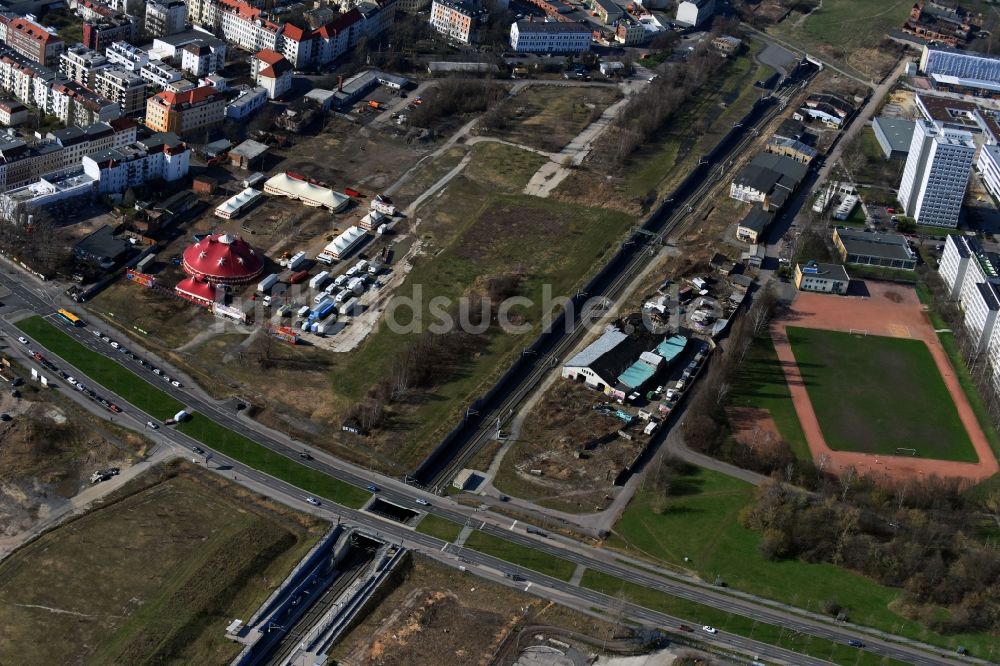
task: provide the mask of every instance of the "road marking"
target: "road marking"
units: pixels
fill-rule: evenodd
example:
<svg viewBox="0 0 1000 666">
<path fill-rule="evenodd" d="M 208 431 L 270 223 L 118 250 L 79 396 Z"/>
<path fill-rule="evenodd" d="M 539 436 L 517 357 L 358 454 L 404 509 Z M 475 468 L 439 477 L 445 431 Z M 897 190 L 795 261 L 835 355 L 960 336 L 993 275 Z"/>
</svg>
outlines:
<svg viewBox="0 0 1000 666">
<path fill-rule="evenodd" d="M 509 529 L 512 531 L 513 531 L 518 522 L 518 520 L 514 520 L 514 521 L 510 527 Z"/>
<path fill-rule="evenodd" d="M 532 584 L 533 583 L 529 581 L 526 586 L 524 590 L 526 593 L 528 590 Z"/>
<path fill-rule="evenodd" d="M 441 552 L 444 552 L 449 544 L 450 543 L 446 542 L 441 549 Z"/>
</svg>

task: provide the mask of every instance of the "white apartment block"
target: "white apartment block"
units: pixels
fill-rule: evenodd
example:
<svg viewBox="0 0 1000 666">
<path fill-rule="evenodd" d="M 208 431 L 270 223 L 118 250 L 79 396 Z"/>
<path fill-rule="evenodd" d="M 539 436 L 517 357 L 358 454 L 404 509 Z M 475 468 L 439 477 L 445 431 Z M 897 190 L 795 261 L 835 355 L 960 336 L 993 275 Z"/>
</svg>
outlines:
<svg viewBox="0 0 1000 666">
<path fill-rule="evenodd" d="M 963 235 L 954 234 L 947 236 L 938 269 L 940 275 L 949 289 L 949 297 L 954 300 L 958 298 L 960 294 L 967 275 L 969 265 L 980 252 L 974 241 Z"/>
<path fill-rule="evenodd" d="M 220 10 L 220 27 L 223 38 L 252 53 L 265 49 L 280 50 L 279 40 L 283 27 L 271 21 L 264 12 L 244 3 L 239 3 L 233 6 L 224 5 Z"/>
<path fill-rule="evenodd" d="M 150 36 L 156 37 L 175 34 L 185 30 L 187 15 L 187 4 L 182 0 L 154 0 L 146 2 L 145 21 L 145 32 Z"/>
<path fill-rule="evenodd" d="M 264 87 L 258 86 L 256 88 L 245 90 L 225 107 L 225 114 L 227 118 L 239 121 L 245 120 L 249 118 L 267 103 L 268 99 L 268 92 Z"/>
<path fill-rule="evenodd" d="M 984 184 L 989 192 L 996 200 L 1000 200 L 1000 146 L 993 144 L 986 144 L 981 147 L 976 167 L 982 178 Z"/>
<path fill-rule="evenodd" d="M 138 74 L 121 69 L 105 69 L 97 77 L 95 92 L 119 105 L 123 115 L 129 116 L 138 114 L 144 110 L 147 84 Z"/>
<path fill-rule="evenodd" d="M 102 151 L 85 156 L 82 160 L 83 172 L 98 182 L 98 193 L 121 193 L 130 187 L 138 186 L 152 180 L 162 179 L 168 181 L 174 181 L 187 175 L 190 162 L 190 150 L 176 135 L 169 133 L 158 133 L 128 146 Z"/>
<path fill-rule="evenodd" d="M 107 57 L 80 44 L 76 44 L 60 54 L 59 70 L 65 77 L 90 89 L 94 89 L 97 73 L 111 66 Z"/>
<path fill-rule="evenodd" d="M 113 65 L 132 72 L 138 73 L 149 60 L 147 52 L 124 41 L 116 41 L 106 48 L 105 54 L 109 62 Z"/>
<path fill-rule="evenodd" d="M 678 4 L 675 21 L 683 26 L 696 27 L 710 18 L 715 10 L 715 0 L 683 0 Z"/>
<path fill-rule="evenodd" d="M 943 123 L 919 120 L 915 124 L 911 144 L 898 194 L 898 198 L 906 215 L 915 218 L 920 225 L 956 228 L 976 149 L 969 131 L 944 128 Z"/>
<path fill-rule="evenodd" d="M 224 45 L 211 44 L 202 40 L 185 45 L 180 49 L 181 59 L 181 69 L 198 77 L 203 77 L 218 71 L 225 66 L 226 49 Z"/>
<path fill-rule="evenodd" d="M 965 316 L 964 321 L 966 329 L 976 341 L 980 351 L 985 350 L 992 344 L 990 339 L 998 337 L 997 348 L 1000 349 L 1000 329 L 996 325 L 1000 307 L 1000 258 L 983 252 L 974 239 L 958 234 L 947 236 L 938 272 L 948 288 L 950 297 L 956 299 Z"/>
<path fill-rule="evenodd" d="M 82 128 L 73 126 L 47 133 L 46 139 L 62 147 L 63 159 L 61 168 L 80 167 L 82 158 L 86 155 L 115 148 L 120 148 L 133 143 L 137 140 L 138 125 L 134 120 L 120 119 L 105 123 L 99 123 Z"/>
<path fill-rule="evenodd" d="M 177 69 L 159 60 L 149 60 L 140 68 L 139 75 L 146 81 L 161 88 L 165 88 L 171 83 L 179 81 L 183 78 L 182 73 Z"/>
<path fill-rule="evenodd" d="M 510 46 L 515 52 L 534 53 L 578 53 L 589 50 L 592 42 L 592 31 L 584 25 L 574 22 L 542 21 L 518 21 L 511 24 L 510 31 Z M 645 30 L 640 26 L 640 30 Z"/>
</svg>

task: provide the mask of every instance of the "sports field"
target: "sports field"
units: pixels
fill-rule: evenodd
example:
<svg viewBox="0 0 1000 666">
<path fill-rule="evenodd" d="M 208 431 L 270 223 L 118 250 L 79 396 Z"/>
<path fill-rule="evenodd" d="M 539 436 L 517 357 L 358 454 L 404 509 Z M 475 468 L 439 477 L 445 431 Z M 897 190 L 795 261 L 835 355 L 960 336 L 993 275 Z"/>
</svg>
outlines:
<svg viewBox="0 0 1000 666">
<path fill-rule="evenodd" d="M 870 335 L 859 336 L 843 332 L 788 326 L 787 335 L 800 373 L 827 444 L 834 450 L 887 455 L 914 452 L 918 457 L 964 462 L 978 462 L 978 457 L 936 364 L 925 343 L 921 340 Z"/>
</svg>

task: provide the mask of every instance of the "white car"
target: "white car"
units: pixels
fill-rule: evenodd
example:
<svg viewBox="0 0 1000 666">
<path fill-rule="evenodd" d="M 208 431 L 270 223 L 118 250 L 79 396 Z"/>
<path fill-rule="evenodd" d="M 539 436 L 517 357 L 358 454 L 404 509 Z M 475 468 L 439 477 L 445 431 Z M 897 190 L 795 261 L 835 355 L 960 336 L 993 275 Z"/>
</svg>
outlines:
<svg viewBox="0 0 1000 666">
<path fill-rule="evenodd" d="M 159 426 L 155 423 L 151 421 L 147 421 L 146 425 L 150 428 L 155 430 L 156 428 L 157 430 Z"/>
<path fill-rule="evenodd" d="M 74 386 L 77 384 L 77 380 L 73 377 L 71 376 L 67 378 L 67 382 L 71 385 Z"/>
<path fill-rule="evenodd" d="M 307 497 L 306 500 L 309 503 L 313 505 L 318 506 L 320 505 L 320 501 L 314 497 Z"/>
<path fill-rule="evenodd" d="M 96 330 L 92 330 L 92 332 L 95 336 L 100 337 L 101 337 L 101 335 L 100 331 Z"/>
<path fill-rule="evenodd" d="M 175 380 L 172 380 L 171 383 L 173 386 L 178 387 L 182 387 L 182 385 L 179 381 Z"/>
<path fill-rule="evenodd" d="M 22 344 L 27 345 L 30 343 L 29 342 L 25 337 L 21 336 L 19 338 L 18 336 L 18 341 Z"/>
<path fill-rule="evenodd" d="M 711 634 L 715 634 L 717 633 L 717 629 L 709 625 L 702 626 L 702 630 L 706 632 Z"/>
<path fill-rule="evenodd" d="M 414 501 L 418 504 L 425 506 L 429 506 L 429 502 L 427 500 L 420 498 L 419 498 Z"/>
<path fill-rule="evenodd" d="M 114 341 L 113 341 L 110 343 L 113 348 L 118 349 L 120 346 L 118 342 Z"/>
</svg>

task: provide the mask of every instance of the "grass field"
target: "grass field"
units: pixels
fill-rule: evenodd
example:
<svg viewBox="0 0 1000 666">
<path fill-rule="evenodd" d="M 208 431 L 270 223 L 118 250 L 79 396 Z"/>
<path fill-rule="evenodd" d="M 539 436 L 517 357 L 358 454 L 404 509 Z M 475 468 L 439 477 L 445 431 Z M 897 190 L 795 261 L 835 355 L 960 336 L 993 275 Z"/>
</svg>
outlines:
<svg viewBox="0 0 1000 666">
<path fill-rule="evenodd" d="M 623 598 L 628 601 L 665 613 L 681 617 L 699 625 L 707 624 L 724 631 L 740 635 L 839 664 L 882 666 L 902 666 L 904 662 L 881 658 L 845 644 L 796 633 L 777 626 L 761 623 L 749 618 L 676 597 L 599 572 L 587 570 L 581 582 L 582 586 L 612 596 Z M 677 627 L 665 627 L 676 633 Z"/>
<path fill-rule="evenodd" d="M 416 531 L 445 541 L 452 542 L 457 538 L 462 529 L 462 525 L 441 517 L 431 514 L 425 514 L 417 526 Z"/>
<path fill-rule="evenodd" d="M 717 575 L 732 588 L 815 611 L 826 601 L 835 600 L 847 610 L 853 622 L 953 649 L 962 644 L 977 654 L 985 654 L 992 638 L 983 634 L 944 636 L 930 631 L 893 611 L 900 597 L 900 590 L 880 585 L 865 577 L 830 564 L 801 562 L 797 560 L 774 561 L 763 559 L 758 550 L 760 535 L 738 524 L 739 511 L 754 500 L 753 485 L 707 469 L 693 467 L 691 473 L 681 477 L 674 483 L 674 492 L 661 512 L 654 511 L 653 495 L 642 490 L 632 501 L 615 527 L 607 546 L 674 568 L 690 569 L 706 580 L 713 581 Z"/>
<path fill-rule="evenodd" d="M 576 567 L 573 563 L 552 556 L 537 550 L 478 531 L 472 531 L 465 543 L 465 547 L 485 553 L 492 556 L 561 580 L 568 581 L 572 576 Z"/>
<path fill-rule="evenodd" d="M 323 474 L 266 448 L 246 437 L 224 427 L 206 417 L 194 413 L 189 420 L 177 426 L 177 429 L 211 448 L 264 472 L 329 500 L 359 509 L 370 497 L 370 493 Z M 129 370 L 98 353 L 88 349 L 43 318 L 36 316 L 18 322 L 17 326 L 32 338 L 79 369 L 85 374 L 146 412 L 161 420 L 168 419 L 185 406 L 181 403 Z"/>
<path fill-rule="evenodd" d="M 224 639 L 224 627 L 235 617 L 248 618 L 315 541 L 319 533 L 311 534 L 294 520 L 282 518 L 235 496 L 239 489 L 226 489 L 218 480 L 182 475 L 167 479 L 84 516 L 41 537 L 0 564 L 0 627 L 0 664 L 70 664 L 228 663 L 241 647 Z"/>
<path fill-rule="evenodd" d="M 783 440 L 788 443 L 797 457 L 802 460 L 812 460 L 810 450 L 790 396 L 788 386 L 774 347 L 768 335 L 755 339 L 747 358 L 737 371 L 730 404 L 739 407 L 749 407 L 768 410 Z"/>
<path fill-rule="evenodd" d="M 899 449 L 915 449 L 920 457 L 976 463 L 978 458 L 932 356 L 923 341 L 870 335 L 861 337 L 833 331 L 787 327 L 788 338 L 825 438 L 831 449 L 871 453 L 894 454 Z"/>
</svg>

